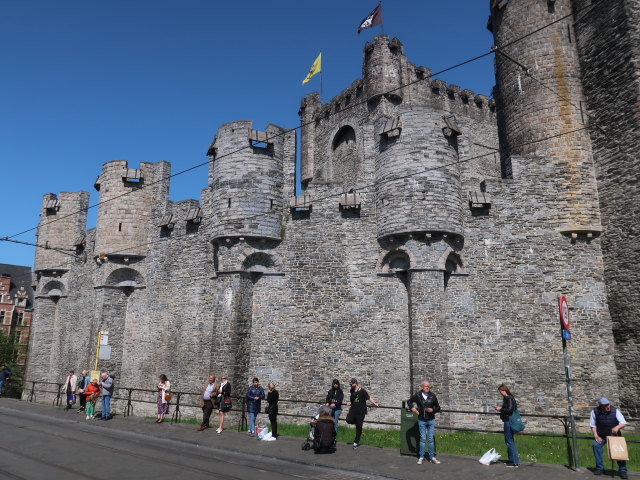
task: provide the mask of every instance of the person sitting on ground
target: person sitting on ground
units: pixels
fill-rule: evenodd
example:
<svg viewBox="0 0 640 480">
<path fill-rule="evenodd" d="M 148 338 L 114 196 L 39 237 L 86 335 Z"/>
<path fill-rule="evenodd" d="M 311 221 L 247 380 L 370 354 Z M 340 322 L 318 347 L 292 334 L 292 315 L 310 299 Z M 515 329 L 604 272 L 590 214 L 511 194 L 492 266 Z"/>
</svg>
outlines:
<svg viewBox="0 0 640 480">
<path fill-rule="evenodd" d="M 336 435 L 335 426 L 335 420 L 332 415 L 332 408 L 328 406 L 322 406 L 319 410 L 319 418 L 315 421 L 313 446 L 315 453 L 331 453 L 335 452 Z"/>
</svg>

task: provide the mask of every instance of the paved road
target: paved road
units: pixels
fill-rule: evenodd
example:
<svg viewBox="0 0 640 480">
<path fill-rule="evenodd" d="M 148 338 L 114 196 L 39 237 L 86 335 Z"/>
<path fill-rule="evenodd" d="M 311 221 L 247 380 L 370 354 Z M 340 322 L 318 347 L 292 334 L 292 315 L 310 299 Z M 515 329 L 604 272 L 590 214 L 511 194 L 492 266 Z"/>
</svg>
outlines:
<svg viewBox="0 0 640 480">
<path fill-rule="evenodd" d="M 537 480 L 547 479 L 568 480 L 592 479 L 593 474 L 587 469 L 577 473 L 560 466 L 530 463 L 523 463 L 517 471 L 498 464 L 488 467 L 480 465 L 476 458 L 450 455 L 439 455 L 442 465 L 416 465 L 416 458 L 400 456 L 397 450 L 363 446 L 355 451 L 346 445 L 339 445 L 337 453 L 330 455 L 317 455 L 300 450 L 301 438 L 280 437 L 277 442 L 261 442 L 240 432 L 226 431 L 218 436 L 213 429 L 197 433 L 194 425 L 165 423 L 159 425 L 150 420 L 135 417 L 115 418 L 110 421 L 85 421 L 84 416 L 53 407 L 0 398 L 0 479 L 55 480 L 151 479 L 155 480 L 198 479 L 288 480 L 293 479 L 325 480 L 396 479 L 406 480 L 443 479 L 492 479 L 499 478 Z M 640 479 L 640 475 L 632 474 L 631 478 Z"/>
<path fill-rule="evenodd" d="M 135 433 L 83 424 L 71 419 L 53 418 L 42 415 L 0 408 L 0 478 L 33 480 L 122 479 L 132 478 L 162 480 L 174 480 L 178 478 L 199 479 L 297 479 L 326 479 L 355 480 L 375 477 L 356 473 L 337 471 L 273 459 L 249 456 L 219 449 L 199 448 L 176 441 L 151 437 Z"/>
</svg>

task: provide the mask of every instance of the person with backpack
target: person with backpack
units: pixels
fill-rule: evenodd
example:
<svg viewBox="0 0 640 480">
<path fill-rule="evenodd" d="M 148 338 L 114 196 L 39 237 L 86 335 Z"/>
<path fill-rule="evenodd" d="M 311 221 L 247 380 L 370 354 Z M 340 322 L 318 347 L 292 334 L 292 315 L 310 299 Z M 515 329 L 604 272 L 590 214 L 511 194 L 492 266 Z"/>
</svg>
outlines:
<svg viewBox="0 0 640 480">
<path fill-rule="evenodd" d="M 318 454 L 325 453 L 331 453 L 335 452 L 336 434 L 336 430 L 334 427 L 335 421 L 332 412 L 332 408 L 328 406 L 322 406 L 319 410 L 319 416 L 315 422 L 313 433 L 313 446 L 314 452 Z"/>
<path fill-rule="evenodd" d="M 514 433 L 511 426 L 510 419 L 511 416 L 517 408 L 517 404 L 515 399 L 506 385 L 502 384 L 497 388 L 503 400 L 502 406 L 494 406 L 494 409 L 500 413 L 500 419 L 502 420 L 504 427 L 504 436 L 508 454 L 508 460 L 507 467 L 518 468 L 519 466 L 519 459 L 517 450 L 514 439 Z"/>
<path fill-rule="evenodd" d="M 342 404 L 344 400 L 344 393 L 341 388 L 340 383 L 338 379 L 334 379 L 332 383 L 332 387 L 328 391 L 325 401 L 325 405 L 331 407 L 331 413 L 334 419 L 334 428 L 337 435 L 339 418 L 342 411 Z"/>
</svg>

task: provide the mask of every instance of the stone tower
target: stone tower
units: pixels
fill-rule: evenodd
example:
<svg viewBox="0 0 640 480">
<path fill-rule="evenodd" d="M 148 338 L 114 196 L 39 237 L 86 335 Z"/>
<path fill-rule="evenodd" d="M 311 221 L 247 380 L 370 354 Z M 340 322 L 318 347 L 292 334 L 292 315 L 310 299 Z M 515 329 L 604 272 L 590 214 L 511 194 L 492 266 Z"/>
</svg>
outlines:
<svg viewBox="0 0 640 480">
<path fill-rule="evenodd" d="M 128 168 L 127 160 L 115 160 L 103 164 L 102 171 L 95 184 L 96 189 L 100 191 L 95 241 L 95 252 L 97 256 L 101 253 L 122 255 L 127 254 L 144 255 L 147 251 L 153 206 L 167 199 L 168 189 L 167 164 L 162 162 L 155 164 L 142 162 L 139 169 Z M 167 178 L 163 181 L 163 175 Z"/>
<path fill-rule="evenodd" d="M 495 66 L 497 86 L 496 96 L 499 109 L 499 121 L 503 127 L 501 134 L 501 147 L 505 173 L 509 176 L 516 176 L 529 166 L 534 157 L 546 158 L 547 170 L 540 173 L 554 183 L 557 191 L 557 230 L 567 235 L 592 237 L 601 233 L 601 228 L 595 172 L 580 77 L 580 66 L 571 16 L 532 35 L 526 35 L 571 13 L 572 7 L 570 0 L 550 1 L 533 1 L 492 2 L 490 24 L 498 50 L 495 56 Z"/>
<path fill-rule="evenodd" d="M 34 268 L 35 273 L 50 270 L 60 270 L 67 267 L 73 260 L 69 254 L 74 254 L 75 246 L 84 242 L 89 196 L 89 192 L 62 192 L 57 195 L 50 193 L 43 196 L 42 205 L 40 213 L 40 220 L 37 232 L 37 243 L 49 249 L 38 248 L 35 253 Z"/>
</svg>

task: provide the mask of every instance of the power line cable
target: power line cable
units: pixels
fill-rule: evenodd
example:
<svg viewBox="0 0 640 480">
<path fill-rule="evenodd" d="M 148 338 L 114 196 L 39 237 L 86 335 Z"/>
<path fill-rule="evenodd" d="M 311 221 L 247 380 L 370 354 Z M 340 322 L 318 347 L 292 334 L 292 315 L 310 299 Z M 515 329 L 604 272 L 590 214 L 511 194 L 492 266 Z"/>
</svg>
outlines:
<svg viewBox="0 0 640 480">
<path fill-rule="evenodd" d="M 592 8 L 602 0 L 598 0 L 592 4 L 581 8 L 575 12 L 564 16 L 518 38 L 500 47 L 492 47 L 489 51 L 436 72 L 430 74 L 406 84 L 394 88 L 382 93 L 382 95 L 389 94 L 450 71 L 478 60 L 507 47 L 515 44 L 537 33 L 587 9 Z M 209 164 L 213 160 L 208 160 L 169 175 L 168 175 L 148 184 L 144 184 L 141 188 L 123 193 L 98 202 L 83 209 L 61 216 L 42 225 L 45 226 L 109 202 L 141 190 Z M 305 127 L 312 124 L 315 120 L 306 123 L 302 123 L 298 126 L 285 130 L 281 133 L 275 134 L 267 139 L 267 141 L 286 136 L 289 133 Z M 366 99 L 346 106 L 338 112 L 330 112 L 329 117 L 333 116 L 361 105 L 365 104 L 372 99 L 368 98 Z M 250 148 L 252 144 L 248 144 L 233 151 L 216 158 L 218 159 L 235 154 Z M 22 231 L 2 238 L 9 239 L 38 229 L 40 225 Z"/>
</svg>

